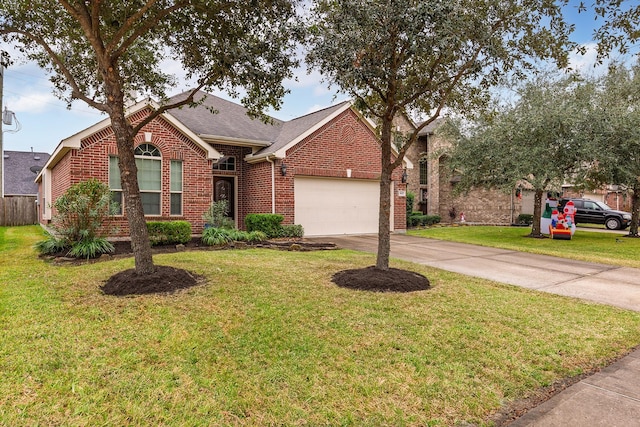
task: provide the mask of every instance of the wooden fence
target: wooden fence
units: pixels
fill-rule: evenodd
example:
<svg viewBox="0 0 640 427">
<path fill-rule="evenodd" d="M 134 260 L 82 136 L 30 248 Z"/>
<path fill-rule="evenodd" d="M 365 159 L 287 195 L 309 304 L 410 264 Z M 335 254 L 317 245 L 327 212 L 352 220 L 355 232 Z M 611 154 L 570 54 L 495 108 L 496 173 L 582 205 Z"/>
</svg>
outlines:
<svg viewBox="0 0 640 427">
<path fill-rule="evenodd" d="M 30 225 L 38 223 L 38 214 L 35 196 L 13 196 L 9 197 L 0 198 L 0 226 L 11 226 Z"/>
</svg>

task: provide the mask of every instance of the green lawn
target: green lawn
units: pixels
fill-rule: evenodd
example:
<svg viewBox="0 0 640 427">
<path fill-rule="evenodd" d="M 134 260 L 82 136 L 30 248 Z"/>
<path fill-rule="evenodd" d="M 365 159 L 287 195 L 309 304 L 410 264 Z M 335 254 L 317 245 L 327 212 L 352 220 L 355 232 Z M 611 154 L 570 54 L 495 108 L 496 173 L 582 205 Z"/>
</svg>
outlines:
<svg viewBox="0 0 640 427">
<path fill-rule="evenodd" d="M 229 251 L 197 251 L 155 256 L 156 263 L 188 269 L 207 277 L 207 284 L 168 296 L 153 295 L 123 298 L 101 295 L 99 287 L 111 274 L 133 266 L 132 258 L 75 266 L 53 266 L 39 259 L 31 247 L 42 235 L 37 227 L 0 228 L 0 425 L 140 425 L 190 426 L 209 425 L 250 426 L 262 425 L 447 426 L 466 421 L 486 425 L 489 416 L 505 403 L 528 395 L 556 380 L 602 366 L 640 343 L 640 314 L 394 261 L 392 266 L 421 272 L 432 280 L 432 290 L 406 294 L 378 294 L 337 288 L 329 279 L 336 271 L 375 264 L 373 255 L 349 251 L 291 252 L 260 249 Z"/>
<path fill-rule="evenodd" d="M 529 227 L 464 226 L 456 227 L 435 227 L 409 230 L 407 234 L 422 237 L 481 245 L 526 252 L 556 256 L 585 261 L 622 266 L 640 268 L 640 239 L 626 237 L 620 234 L 606 233 L 594 231 L 577 230 L 571 240 L 554 240 L 549 238 L 539 239 L 527 237 L 531 230 Z"/>
</svg>

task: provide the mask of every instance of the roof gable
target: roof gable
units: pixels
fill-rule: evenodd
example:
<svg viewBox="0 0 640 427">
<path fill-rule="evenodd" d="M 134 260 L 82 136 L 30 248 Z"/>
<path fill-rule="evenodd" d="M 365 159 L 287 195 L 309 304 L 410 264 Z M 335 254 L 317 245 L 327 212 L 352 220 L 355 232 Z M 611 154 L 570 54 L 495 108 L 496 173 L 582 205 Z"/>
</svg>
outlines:
<svg viewBox="0 0 640 427">
<path fill-rule="evenodd" d="M 269 156 L 284 157 L 286 150 L 302 140 L 351 106 L 350 102 L 344 102 L 285 122 L 271 117 L 270 122 L 266 123 L 258 119 L 250 117 L 246 108 L 239 104 L 200 91 L 193 97 L 198 106 L 173 109 L 168 112 L 204 140 L 210 142 L 226 143 L 232 145 L 250 145 L 258 150 L 248 157 L 248 160 L 260 161 Z M 185 99 L 189 92 L 185 92 L 170 99 L 169 103 Z"/>
<path fill-rule="evenodd" d="M 65 156 L 67 152 L 73 149 L 79 149 L 83 140 L 97 133 L 110 126 L 111 122 L 109 117 L 63 140 L 58 144 L 53 153 L 43 168 L 51 169 Z M 171 114 L 165 113 L 160 116 L 166 120 L 179 131 L 205 150 L 208 158 L 216 160 L 222 156 L 215 149 L 204 141 L 190 129 L 185 126 Z M 159 109 L 159 105 L 155 102 L 151 100 L 144 100 L 128 108 L 125 114 L 128 117 L 147 108 Z M 36 182 L 41 181 L 41 173 L 36 177 Z"/>
</svg>

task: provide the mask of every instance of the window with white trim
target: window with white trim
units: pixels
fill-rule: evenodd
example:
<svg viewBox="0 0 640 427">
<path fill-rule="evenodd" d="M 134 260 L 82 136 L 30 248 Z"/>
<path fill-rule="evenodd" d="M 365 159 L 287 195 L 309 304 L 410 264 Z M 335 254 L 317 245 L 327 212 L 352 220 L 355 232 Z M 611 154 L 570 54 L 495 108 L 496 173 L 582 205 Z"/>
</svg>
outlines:
<svg viewBox="0 0 640 427">
<path fill-rule="evenodd" d="M 157 147 L 150 144 L 142 144 L 135 148 L 134 152 L 136 164 L 138 171 L 137 175 L 143 209 L 145 215 L 161 215 L 161 193 L 162 185 L 161 154 Z"/>
<path fill-rule="evenodd" d="M 120 172 L 118 164 L 118 157 L 114 156 L 109 156 L 109 187 L 111 191 L 112 201 L 116 206 L 115 215 L 123 215 L 122 192 L 121 185 Z"/>
<path fill-rule="evenodd" d="M 170 165 L 170 215 L 182 215 L 182 202 L 183 180 L 183 165 L 182 161 L 176 160 L 171 160 Z"/>
<path fill-rule="evenodd" d="M 150 144 L 142 144 L 134 150 L 136 166 L 138 171 L 137 175 L 143 209 L 145 215 L 161 215 L 161 155 L 159 150 L 154 146 Z M 117 204 L 116 215 L 123 215 L 123 198 L 122 194 L 120 170 L 118 164 L 118 157 L 114 156 L 109 156 L 109 187 L 112 193 L 112 201 Z"/>
</svg>

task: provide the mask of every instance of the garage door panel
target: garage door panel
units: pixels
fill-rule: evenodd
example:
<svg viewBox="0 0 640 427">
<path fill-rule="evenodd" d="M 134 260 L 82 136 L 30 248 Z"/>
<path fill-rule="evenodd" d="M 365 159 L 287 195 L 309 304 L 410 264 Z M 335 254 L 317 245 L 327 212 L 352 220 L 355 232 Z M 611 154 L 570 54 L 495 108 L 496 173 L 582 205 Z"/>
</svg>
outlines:
<svg viewBox="0 0 640 427">
<path fill-rule="evenodd" d="M 365 233 L 378 233 L 379 191 L 379 182 L 368 180 L 340 179 L 330 179 L 303 177 L 296 177 L 294 182 L 295 190 L 295 223 L 300 224 L 305 228 L 305 235 L 363 234 Z"/>
</svg>

